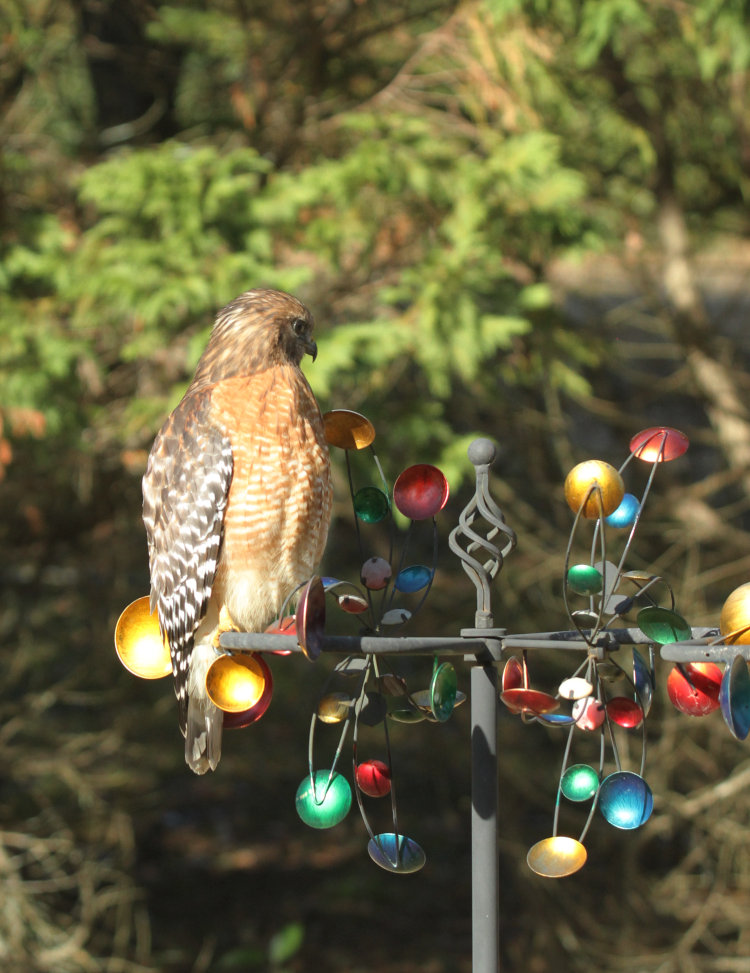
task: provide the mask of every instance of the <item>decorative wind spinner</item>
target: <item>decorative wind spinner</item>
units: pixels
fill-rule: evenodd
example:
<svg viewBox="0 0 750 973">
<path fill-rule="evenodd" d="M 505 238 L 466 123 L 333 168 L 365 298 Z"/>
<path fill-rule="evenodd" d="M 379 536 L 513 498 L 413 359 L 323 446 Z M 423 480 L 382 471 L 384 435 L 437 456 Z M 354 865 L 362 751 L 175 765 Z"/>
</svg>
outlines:
<svg viewBox="0 0 750 973">
<path fill-rule="evenodd" d="M 296 808 L 304 823 L 321 829 L 335 825 L 346 816 L 352 803 L 352 787 L 337 769 L 347 735 L 352 730 L 352 782 L 359 810 L 369 836 L 368 853 L 374 862 L 390 872 L 407 873 L 420 869 L 426 861 L 423 849 L 399 829 L 392 764 L 389 721 L 412 724 L 420 721 L 445 722 L 465 696 L 458 692 L 455 668 L 435 657 L 428 688 L 410 691 L 404 678 L 383 668 L 383 661 L 373 654 L 344 657 L 335 667 L 322 692 L 309 729 L 308 772 L 297 790 Z M 391 493 L 372 444 L 376 432 L 367 418 L 348 410 L 336 410 L 323 416 L 328 444 L 344 450 L 361 563 L 360 584 L 333 578 L 313 579 L 306 587 L 297 610 L 297 633 L 304 651 L 312 630 L 322 635 L 326 595 L 344 612 L 358 617 L 361 634 L 387 637 L 397 632 L 421 608 L 431 588 L 437 564 L 437 529 L 435 517 L 448 500 L 449 487 L 442 472 L 428 463 L 411 466 L 398 475 Z M 328 769 L 315 769 L 315 748 L 322 728 L 340 725 L 335 753 Z M 375 833 L 367 811 L 368 799 L 380 799 L 389 796 L 391 830 Z M 366 450 L 377 474 L 377 485 L 358 485 L 355 459 Z M 369 553 L 364 530 L 373 525 L 388 526 L 387 537 L 378 537 L 380 548 L 387 547 L 387 557 Z M 413 563 L 408 553 L 418 542 L 417 534 L 426 524 L 428 563 Z M 393 506 L 410 522 L 397 557 Z M 377 728 L 382 736 L 379 747 L 371 757 L 363 735 Z M 310 611 L 311 597 L 316 607 Z"/>
<path fill-rule="evenodd" d="M 554 695 L 530 688 L 526 655 L 510 658 L 503 670 L 501 700 L 524 720 L 564 729 L 568 734 L 559 779 L 551 837 L 539 841 L 530 850 L 526 860 L 533 871 L 545 877 L 562 877 L 578 871 L 588 858 L 583 842 L 597 810 L 611 826 L 631 831 L 648 821 L 653 809 L 653 795 L 644 777 L 646 748 L 645 724 L 654 692 L 654 646 L 691 637 L 691 628 L 676 611 L 673 592 L 664 579 L 624 568 L 658 465 L 681 456 L 688 447 L 687 437 L 674 428 L 656 427 L 642 431 L 631 440 L 629 456 L 619 469 L 594 459 L 577 465 L 567 476 L 564 489 L 566 499 L 575 516 L 566 552 L 563 599 L 569 620 L 587 651 L 585 661 L 560 685 Z M 561 800 L 591 805 L 579 838 L 558 834 Z M 641 499 L 626 490 L 624 476 L 630 463 L 637 459 L 652 466 Z M 617 738 L 621 732 L 639 732 L 640 758 L 632 769 L 624 769 Z M 601 648 L 604 635 L 618 633 L 623 643 L 632 645 L 630 661 L 623 664 Z M 598 760 L 594 763 L 573 761 L 573 753 L 582 736 L 598 736 Z M 608 534 L 628 532 L 617 561 L 609 560 Z M 587 560 L 577 560 L 585 525 L 591 525 Z M 636 609 L 637 632 L 625 631 L 624 617 Z M 647 645 L 648 659 L 644 659 L 636 644 Z M 558 633 L 559 647 L 564 647 L 564 633 Z M 666 595 L 668 606 L 659 603 Z"/>
<path fill-rule="evenodd" d="M 645 725 L 655 688 L 654 655 L 657 645 L 662 658 L 675 663 L 667 678 L 667 692 L 675 708 L 688 715 L 701 718 L 719 709 L 732 735 L 743 741 L 750 732 L 750 582 L 737 587 L 725 600 L 717 629 L 692 627 L 676 609 L 674 593 L 664 578 L 624 568 L 658 464 L 680 458 L 689 446 L 686 435 L 667 426 L 644 429 L 630 441 L 630 454 L 619 470 L 597 460 L 580 463 L 565 480 L 565 497 L 575 516 L 566 553 L 563 601 L 576 633 L 554 633 L 544 645 L 564 647 L 568 634 L 577 635 L 588 649 L 586 660 L 552 695 L 529 689 L 526 652 L 521 661 L 512 657 L 504 667 L 501 700 L 524 720 L 567 728 L 568 735 L 561 768 L 551 837 L 536 842 L 526 859 L 532 870 L 545 877 L 562 877 L 580 870 L 587 858 L 583 840 L 597 810 L 611 826 L 629 831 L 645 824 L 653 810 L 653 795 L 644 777 L 646 744 Z M 557 834 L 562 799 L 579 803 L 591 802 L 589 813 L 578 839 Z M 624 475 L 634 458 L 652 465 L 641 499 L 625 491 Z M 640 756 L 635 769 L 623 769 L 617 736 L 632 731 L 640 732 Z M 581 735 L 596 733 L 599 741 L 597 766 L 572 762 L 572 752 Z M 584 523 L 593 525 L 587 561 L 570 563 Z M 617 562 L 608 560 L 607 534 L 628 532 Z M 606 650 L 631 645 L 632 661 L 623 665 Z M 628 628 L 624 619 L 634 611 L 635 628 Z M 607 741 L 614 769 L 607 767 Z M 646 660 L 637 646 L 647 649 Z M 514 641 L 523 646 L 523 636 Z"/>
<path fill-rule="evenodd" d="M 495 739 L 497 665 L 504 653 L 517 651 L 503 668 L 500 700 L 525 722 L 535 722 L 567 732 L 551 835 L 536 843 L 527 855 L 530 868 L 544 877 L 562 877 L 580 870 L 588 857 L 583 842 L 597 810 L 611 826 L 628 831 L 642 826 L 652 814 L 653 797 L 645 778 L 645 724 L 654 692 L 654 651 L 675 664 L 666 683 L 671 701 L 684 713 L 701 717 L 719 708 L 733 736 L 742 741 L 750 734 L 750 583 L 739 586 L 725 601 L 718 628 L 692 628 L 676 609 L 674 594 L 664 578 L 624 567 L 658 466 L 681 456 L 689 446 L 683 433 L 663 425 L 645 430 L 631 439 L 629 455 L 619 470 L 596 459 L 578 464 L 565 479 L 565 497 L 575 515 L 566 551 L 563 599 L 573 631 L 511 635 L 494 625 L 490 587 L 517 540 L 489 492 L 489 469 L 497 454 L 491 440 L 475 439 L 467 452 L 476 472 L 476 487 L 448 541 L 477 593 L 475 623 L 457 636 L 402 636 L 402 628 L 420 608 L 432 587 L 437 559 L 436 516 L 448 499 L 448 485 L 441 471 L 425 463 L 407 468 L 389 489 L 372 444 L 375 434 L 371 422 L 356 413 L 339 409 L 324 416 L 329 445 L 344 450 L 361 563 L 360 582 L 314 577 L 300 589 L 294 615 L 289 602 L 266 633 L 223 633 L 222 653 L 207 672 L 209 697 L 224 711 L 225 727 L 246 727 L 264 715 L 271 699 L 272 679 L 265 655 L 301 650 L 312 661 L 325 649 L 343 655 L 324 686 L 309 728 L 308 772 L 297 791 L 297 812 L 311 827 L 328 828 L 344 818 L 355 797 L 369 836 L 368 853 L 379 866 L 396 873 L 415 871 L 426 862 L 422 848 L 400 830 L 396 810 L 389 728 L 393 723 L 444 722 L 462 699 L 452 664 L 438 661 L 438 652 L 472 659 L 472 779 L 478 790 L 471 828 L 481 853 L 473 856 L 472 873 L 494 904 L 486 911 L 477 896 L 479 942 L 494 934 L 479 920 L 496 914 L 495 852 L 497 839 L 496 751 L 481 742 Z M 169 656 L 144 597 L 123 611 L 114 633 L 118 656 L 130 671 L 149 680 L 170 673 Z M 530 687 L 528 649 L 583 649 L 586 659 L 552 694 Z M 401 655 L 427 655 L 434 659 L 428 686 L 412 692 L 391 665 Z M 558 834 L 562 801 L 591 805 L 578 838 Z M 325 635 L 326 602 L 359 622 L 358 636 Z M 624 489 L 634 459 L 651 466 L 640 499 Z M 640 758 L 625 769 L 617 739 L 630 732 L 639 734 Z M 333 758 L 316 770 L 315 749 L 332 728 L 338 735 Z M 389 796 L 390 831 L 371 827 L 370 809 Z M 352 735 L 352 784 L 338 767 L 348 734 Z M 410 522 L 397 556 L 393 508 Z M 588 763 L 573 757 L 586 741 L 597 740 L 598 758 Z M 358 484 L 364 459 L 374 466 L 376 483 Z"/>
</svg>

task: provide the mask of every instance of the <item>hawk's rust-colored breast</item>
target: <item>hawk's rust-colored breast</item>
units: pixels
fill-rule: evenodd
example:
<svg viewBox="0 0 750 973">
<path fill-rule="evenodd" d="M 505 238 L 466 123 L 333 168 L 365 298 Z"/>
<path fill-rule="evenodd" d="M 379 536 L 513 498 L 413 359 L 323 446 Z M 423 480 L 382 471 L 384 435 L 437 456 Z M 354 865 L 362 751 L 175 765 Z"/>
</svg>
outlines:
<svg viewBox="0 0 750 973">
<path fill-rule="evenodd" d="M 232 442 L 233 472 L 225 513 L 223 543 L 217 576 L 217 599 L 226 604 L 235 622 L 250 630 L 267 623 L 290 592 L 312 573 L 323 552 L 329 524 L 332 498 L 329 456 L 320 411 L 306 379 L 296 367 L 283 365 L 249 376 L 236 377 L 216 384 L 211 391 L 211 419 Z"/>
</svg>

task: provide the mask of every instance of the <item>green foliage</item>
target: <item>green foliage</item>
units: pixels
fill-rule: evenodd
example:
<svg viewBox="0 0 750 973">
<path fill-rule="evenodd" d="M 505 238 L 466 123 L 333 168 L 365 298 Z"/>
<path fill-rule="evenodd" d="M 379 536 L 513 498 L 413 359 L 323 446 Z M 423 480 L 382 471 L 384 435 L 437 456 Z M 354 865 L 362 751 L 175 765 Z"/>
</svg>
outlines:
<svg viewBox="0 0 750 973">
<path fill-rule="evenodd" d="M 497 30 L 514 23 L 522 40 L 528 111 L 538 111 L 562 139 L 563 159 L 584 174 L 602 217 L 610 224 L 619 215 L 622 230 L 628 217 L 649 220 L 665 191 L 676 189 L 685 208 L 715 226 L 739 195 L 748 193 L 737 132 L 744 114 L 742 77 L 750 63 L 750 35 L 747 30 L 745 4 L 723 0 L 706 0 L 681 6 L 666 2 L 647 3 L 642 0 L 589 0 L 580 4 L 551 0 L 525 4 L 514 1 L 490 4 Z"/>
<path fill-rule="evenodd" d="M 295 956 L 299 951 L 304 941 L 305 933 L 303 924 L 299 922 L 294 922 L 288 924 L 273 936 L 269 944 L 269 962 L 273 969 L 280 968 Z"/>
<path fill-rule="evenodd" d="M 508 268 L 507 260 L 542 263 L 560 242 L 577 236 L 583 219 L 576 208 L 583 186 L 575 173 L 560 166 L 557 140 L 538 133 L 502 139 L 486 131 L 479 147 L 460 139 L 437 143 L 430 127 L 407 118 L 372 117 L 367 126 L 360 116 L 350 124 L 351 146 L 335 160 L 323 160 L 299 173 L 276 173 L 250 148 L 221 153 L 212 147 L 169 142 L 152 149 L 121 152 L 84 172 L 77 196 L 92 218 L 72 247 L 54 219 L 39 228 L 36 247 L 10 247 L 6 277 L 55 293 L 69 310 L 70 357 L 94 352 L 99 361 L 146 362 L 189 322 L 201 323 L 200 342 L 214 310 L 248 285 L 262 283 L 296 291 L 315 267 L 354 288 L 364 269 L 389 264 L 389 274 L 371 288 L 374 317 L 367 323 L 340 323 L 323 335 L 321 361 L 313 377 L 322 395 L 341 402 L 365 389 L 373 407 L 403 379 L 424 390 L 409 411 L 425 424 L 418 441 L 438 455 L 453 440 L 452 427 L 444 421 L 451 408 L 454 385 L 487 384 L 487 367 L 531 329 L 520 308 L 540 305 L 540 285 L 518 286 Z M 297 264 L 284 266 L 278 257 L 294 246 Z M 61 369 L 65 364 L 52 341 L 48 350 Z M 400 234 L 406 260 L 387 235 Z M 123 419 L 130 425 L 134 409 L 126 408 Z"/>
<path fill-rule="evenodd" d="M 108 432 L 103 440 L 147 443 L 154 417 L 171 400 L 197 358 L 215 309 L 245 288 L 263 284 L 311 295 L 351 294 L 339 307 L 324 298 L 320 312 L 321 358 L 311 376 L 322 397 L 337 405 L 351 402 L 386 417 L 391 434 L 402 440 L 407 432 L 437 460 L 457 434 L 478 426 L 471 404 L 494 394 L 500 416 L 514 391 L 542 380 L 580 401 L 589 393 L 584 371 L 596 368 L 602 349 L 569 340 L 544 277 L 552 260 L 615 244 L 631 221 L 652 217 L 666 157 L 681 159 L 672 181 L 688 205 L 720 207 L 743 178 L 738 154 L 713 151 L 718 140 L 727 147 L 737 110 L 731 78 L 748 64 L 748 43 L 736 4 L 707 0 L 677 15 L 671 4 L 624 0 L 578 4 L 556 0 L 488 2 L 461 8 L 452 20 L 453 41 L 411 47 L 410 73 L 393 78 L 388 102 L 369 102 L 337 116 L 331 134 L 284 164 L 248 145 L 207 140 L 202 130 L 141 148 L 122 148 L 68 176 L 69 205 L 44 217 L 19 212 L 18 229 L 6 235 L 0 283 L 7 340 L 2 352 L 0 384 L 7 406 L 40 408 L 54 430 L 63 425 L 62 397 L 76 398 L 76 416 Z M 184 125 L 214 116 L 232 128 L 231 100 L 244 92 L 258 125 L 259 95 L 247 81 L 254 45 L 267 43 L 269 63 L 283 50 L 295 56 L 271 23 L 253 13 L 238 30 L 235 7 L 221 4 L 207 10 L 179 3 L 161 7 L 144 29 L 144 42 L 182 50 L 175 94 Z M 92 118 L 83 59 L 70 40 L 77 26 L 70 10 L 41 6 L 27 19 L 11 4 L 10 62 L 29 74 L 24 89 L 49 126 Z M 9 154 L 6 178 L 31 186 L 21 155 Z M 186 331 L 175 367 L 158 367 L 161 352 Z M 152 390 L 128 397 L 122 378 L 141 373 Z M 383 19 L 357 12 L 358 25 L 386 38 Z M 61 129 L 43 128 L 65 150 L 76 142 Z M 297 25 L 297 12 L 284 6 L 280 20 Z M 397 49 L 380 44 L 383 67 Z M 333 34 L 320 42 L 330 55 L 337 42 Z M 329 70 L 317 95 L 335 83 Z M 122 390 L 109 406 L 107 387 Z M 293 60 L 289 77 L 304 69 Z M 40 31 L 52 29 L 43 46 Z"/>
<path fill-rule="evenodd" d="M 72 4 L 59 4 L 46 0 L 30 3 L 19 0 L 0 0 L 0 24 L 2 28 L 2 65 L 0 69 L 0 97 L 5 91 L 12 92 L 14 100 L 5 102 L 9 109 L 0 121 L 0 131 L 4 136 L 3 153 L 8 156 L 4 163 L 14 165 L 28 156 L 30 146 L 41 152 L 41 160 L 57 144 L 66 152 L 77 150 L 88 132 L 93 118 L 93 99 L 82 48 L 76 41 L 77 17 Z M 23 129 L 24 139 L 17 138 Z"/>
<path fill-rule="evenodd" d="M 246 288 L 246 281 L 280 277 L 273 272 L 270 235 L 254 217 L 251 205 L 267 165 L 250 150 L 238 150 L 221 156 L 214 147 L 195 148 L 171 141 L 156 148 L 118 155 L 87 171 L 81 181 L 79 199 L 95 207 L 98 218 L 83 236 L 76 253 L 70 297 L 76 302 L 75 325 L 85 330 L 93 318 L 114 324 L 132 323 L 121 353 L 130 358 L 147 356 L 164 341 L 164 333 L 195 319 L 206 318 L 231 295 Z"/>
</svg>

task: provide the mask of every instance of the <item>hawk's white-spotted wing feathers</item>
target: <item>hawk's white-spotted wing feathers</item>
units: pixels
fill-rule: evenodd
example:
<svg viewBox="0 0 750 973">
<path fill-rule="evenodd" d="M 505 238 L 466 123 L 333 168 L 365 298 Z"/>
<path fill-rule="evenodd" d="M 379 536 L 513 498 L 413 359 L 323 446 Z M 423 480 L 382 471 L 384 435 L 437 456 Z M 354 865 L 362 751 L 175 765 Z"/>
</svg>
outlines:
<svg viewBox="0 0 750 973">
<path fill-rule="evenodd" d="M 185 397 L 165 423 L 153 444 L 143 482 L 143 517 L 147 532 L 151 581 L 151 611 L 157 608 L 160 626 L 169 643 L 179 709 L 180 725 L 184 734 L 187 720 L 187 681 L 194 634 L 204 616 L 211 593 L 222 543 L 223 518 L 233 471 L 231 442 L 209 419 L 210 390 L 205 390 Z"/>
</svg>

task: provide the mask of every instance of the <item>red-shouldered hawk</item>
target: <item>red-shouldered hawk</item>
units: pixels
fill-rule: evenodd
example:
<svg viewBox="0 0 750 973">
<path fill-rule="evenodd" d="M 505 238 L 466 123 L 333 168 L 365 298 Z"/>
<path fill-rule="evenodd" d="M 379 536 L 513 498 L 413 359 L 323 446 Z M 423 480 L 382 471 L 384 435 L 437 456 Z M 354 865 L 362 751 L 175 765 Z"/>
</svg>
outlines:
<svg viewBox="0 0 750 973">
<path fill-rule="evenodd" d="M 216 767 L 220 756 L 223 715 L 206 696 L 205 677 L 208 666 L 218 656 L 218 636 L 229 628 L 262 632 L 289 594 L 312 574 L 326 543 L 332 499 L 329 457 L 320 410 L 299 365 L 305 353 L 316 357 L 312 315 L 297 299 L 280 291 L 259 289 L 246 292 L 221 310 L 189 388 L 154 440 L 143 482 L 143 516 L 148 538 L 152 611 L 157 607 L 160 627 L 169 644 L 187 763 L 198 775 Z"/>
</svg>

